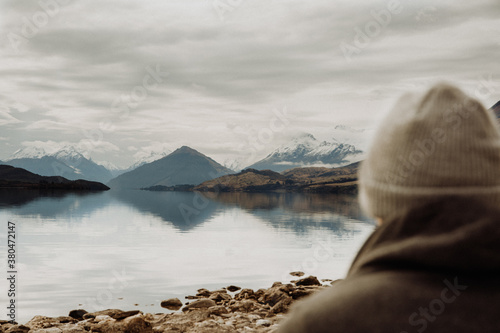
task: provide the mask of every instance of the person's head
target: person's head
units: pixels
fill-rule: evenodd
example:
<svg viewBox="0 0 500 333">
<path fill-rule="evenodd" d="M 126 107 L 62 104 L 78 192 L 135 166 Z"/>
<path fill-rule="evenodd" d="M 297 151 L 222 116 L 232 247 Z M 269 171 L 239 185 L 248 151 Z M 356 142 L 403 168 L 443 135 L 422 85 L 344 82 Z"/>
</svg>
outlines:
<svg viewBox="0 0 500 333">
<path fill-rule="evenodd" d="M 410 210 L 422 205 L 428 201 L 455 196 L 471 197 L 500 207 L 500 136 L 496 120 L 491 112 L 487 110 L 476 100 L 465 95 L 462 91 L 448 84 L 438 84 L 423 95 L 409 94 L 402 96 L 381 124 L 372 142 L 367 157 L 362 163 L 359 174 L 359 194 L 361 206 L 368 214 L 385 222 L 403 215 Z"/>
</svg>

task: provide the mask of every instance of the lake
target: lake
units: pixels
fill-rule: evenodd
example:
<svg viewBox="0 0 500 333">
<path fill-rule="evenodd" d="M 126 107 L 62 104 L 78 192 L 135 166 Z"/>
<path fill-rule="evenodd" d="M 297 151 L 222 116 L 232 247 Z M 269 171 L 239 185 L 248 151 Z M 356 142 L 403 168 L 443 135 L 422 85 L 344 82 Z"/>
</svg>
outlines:
<svg viewBox="0 0 500 333">
<path fill-rule="evenodd" d="M 362 215 L 356 197 L 348 196 L 287 193 L 277 194 L 225 193 L 206 195 L 184 192 L 114 191 L 98 193 L 73 193 L 20 190 L 0 190 L 1 261 L 4 268 L 7 261 L 6 235 L 8 221 L 15 222 L 17 233 L 17 321 L 24 324 L 35 315 L 57 316 L 66 315 L 71 309 L 83 308 L 90 312 L 110 308 L 126 310 L 138 309 L 148 313 L 171 312 L 158 306 L 161 300 L 176 297 L 184 301 L 184 296 L 194 295 L 199 288 L 218 289 L 232 284 L 253 289 L 270 287 L 274 281 L 289 282 L 293 277 L 288 273 L 299 270 L 322 279 L 338 279 L 345 275 L 355 254 L 374 228 L 374 223 Z M 3 301 L 8 288 L 6 278 L 1 278 L 0 287 Z"/>
</svg>

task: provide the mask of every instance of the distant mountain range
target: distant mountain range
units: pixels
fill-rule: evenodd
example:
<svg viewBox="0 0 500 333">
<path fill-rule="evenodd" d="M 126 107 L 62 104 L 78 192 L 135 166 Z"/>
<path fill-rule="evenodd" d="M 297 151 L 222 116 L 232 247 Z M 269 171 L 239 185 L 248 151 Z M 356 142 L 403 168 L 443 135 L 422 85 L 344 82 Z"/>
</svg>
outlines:
<svg viewBox="0 0 500 333">
<path fill-rule="evenodd" d="M 3 162 L 14 167 L 22 168 L 39 175 L 46 176 L 61 176 L 71 180 L 83 179 L 101 182 L 106 182 L 113 178 L 112 174 L 106 167 L 102 166 L 87 158 L 73 147 L 67 146 L 52 154 L 47 153 L 44 149 L 31 147 L 27 147 L 19 150 L 14 153 L 9 160 Z"/>
<path fill-rule="evenodd" d="M 139 159 L 127 169 L 120 168 L 107 161 L 96 162 L 86 157 L 72 146 L 67 146 L 53 153 L 48 153 L 43 148 L 26 147 L 17 151 L 6 161 L 1 162 L 9 165 L 25 169 L 31 172 L 45 176 L 62 176 L 70 180 L 83 179 L 108 183 L 114 187 L 140 188 L 158 185 L 163 186 L 169 186 L 190 184 L 195 185 L 218 176 L 232 173 L 241 168 L 241 163 L 228 160 L 222 165 L 188 147 L 183 147 L 177 150 L 173 156 L 167 152 L 150 152 Z M 267 169 L 280 172 L 291 168 L 309 166 L 341 166 L 360 159 L 362 151 L 355 146 L 353 142 L 357 145 L 360 131 L 337 125 L 332 132 L 336 138 L 329 141 L 320 141 L 310 134 L 303 134 L 293 139 L 287 144 L 280 146 L 265 158 L 247 167 L 252 169 L 263 170 Z M 172 158 L 183 151 L 184 160 L 179 156 Z M 187 157 L 197 164 L 189 165 Z M 202 159 L 195 159 L 194 155 Z M 140 169 L 143 165 L 148 167 Z M 171 157 L 165 160 L 167 156 Z"/>
<path fill-rule="evenodd" d="M 351 144 L 332 141 L 320 141 L 310 134 L 304 134 L 295 138 L 290 142 L 281 146 L 272 152 L 265 158 L 249 166 L 248 168 L 260 170 L 268 169 L 278 172 L 298 167 L 304 167 L 317 165 L 324 166 L 340 166 L 348 164 L 360 159 L 362 151 Z"/>
<path fill-rule="evenodd" d="M 75 190 L 85 190 L 98 191 L 109 190 L 109 187 L 101 183 L 82 180 L 71 181 L 63 177 L 57 176 L 47 177 L 32 173 L 24 169 L 13 167 L 9 165 L 0 165 L 0 188 L 18 188 L 41 189 L 52 189 Z"/>
<path fill-rule="evenodd" d="M 107 161 L 95 162 L 71 146 L 67 146 L 54 153 L 49 153 L 40 148 L 26 147 L 15 152 L 8 160 L 0 161 L 0 164 L 5 164 L 24 169 L 43 176 L 61 176 L 71 180 L 83 179 L 107 183 L 114 188 L 143 188 L 155 186 L 161 191 L 170 186 L 170 190 L 185 189 L 184 185 L 195 186 L 220 176 L 232 174 L 243 169 L 251 169 L 239 174 L 238 179 L 244 186 L 253 186 L 245 181 L 257 177 L 259 186 L 266 186 L 273 183 L 290 180 L 290 174 L 278 174 L 287 170 L 299 168 L 313 172 L 345 166 L 363 159 L 368 143 L 366 130 L 338 125 L 329 130 L 328 135 L 320 140 L 311 134 L 305 133 L 295 137 L 272 151 L 264 158 L 246 167 L 241 160 L 225 160 L 223 165 L 189 147 L 184 146 L 171 153 L 167 151 L 145 153 L 128 168 L 120 168 Z M 500 119 L 500 101 L 490 108 Z M 276 173 L 263 172 L 258 173 L 259 170 L 270 170 Z M 297 179 L 293 178 L 295 185 L 299 183 Z M 306 174 L 310 178 L 313 174 Z"/>
<path fill-rule="evenodd" d="M 111 180 L 108 184 L 112 189 L 137 189 L 154 186 L 171 186 L 185 184 L 196 185 L 208 180 L 232 173 L 233 171 L 221 165 L 212 159 L 187 146 L 183 146 L 172 153 L 158 160 L 143 165 L 131 171 L 125 173 Z"/>
</svg>

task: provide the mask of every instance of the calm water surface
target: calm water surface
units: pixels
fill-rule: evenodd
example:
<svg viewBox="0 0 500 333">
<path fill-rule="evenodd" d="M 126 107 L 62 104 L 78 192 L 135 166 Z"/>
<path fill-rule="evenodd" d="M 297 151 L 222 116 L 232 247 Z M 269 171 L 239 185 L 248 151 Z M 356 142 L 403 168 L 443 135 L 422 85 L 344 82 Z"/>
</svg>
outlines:
<svg viewBox="0 0 500 333">
<path fill-rule="evenodd" d="M 170 312 L 159 306 L 160 300 L 194 294 L 200 288 L 216 289 L 232 284 L 255 289 L 268 287 L 275 281 L 289 282 L 292 277 L 287 274 L 297 269 L 322 278 L 336 279 L 344 276 L 356 252 L 374 228 L 373 222 L 362 216 L 356 198 L 348 196 L 290 194 L 222 194 L 206 197 L 196 193 L 128 191 L 81 194 L 74 193 L 1 190 L 0 194 L 1 262 L 6 271 L 6 241 L 7 221 L 15 222 L 17 229 L 18 275 L 17 320 L 23 324 L 35 315 L 59 316 L 67 314 L 71 309 L 82 308 L 93 311 L 110 308 L 137 309 L 148 312 Z M 7 281 L 2 277 L 0 284 L 2 309 L 6 304 Z"/>
</svg>

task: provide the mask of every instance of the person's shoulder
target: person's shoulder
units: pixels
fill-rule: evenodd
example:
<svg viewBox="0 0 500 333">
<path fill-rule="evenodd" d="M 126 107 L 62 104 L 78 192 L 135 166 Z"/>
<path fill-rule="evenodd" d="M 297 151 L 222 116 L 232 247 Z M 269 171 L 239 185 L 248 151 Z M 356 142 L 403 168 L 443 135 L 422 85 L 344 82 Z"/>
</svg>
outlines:
<svg viewBox="0 0 500 333">
<path fill-rule="evenodd" d="M 294 306 L 278 332 L 296 333 L 301 332 L 330 332 L 334 331 L 343 332 L 378 332 L 377 328 L 387 327 L 390 322 L 391 326 L 405 328 L 408 324 L 408 314 L 415 310 L 415 304 L 412 300 L 418 300 L 422 295 L 422 290 L 431 289 L 430 293 L 435 292 L 435 281 L 440 281 L 418 273 L 382 271 L 364 275 L 354 276 L 335 284 L 331 287 L 310 297 L 306 300 L 300 301 Z"/>
</svg>

